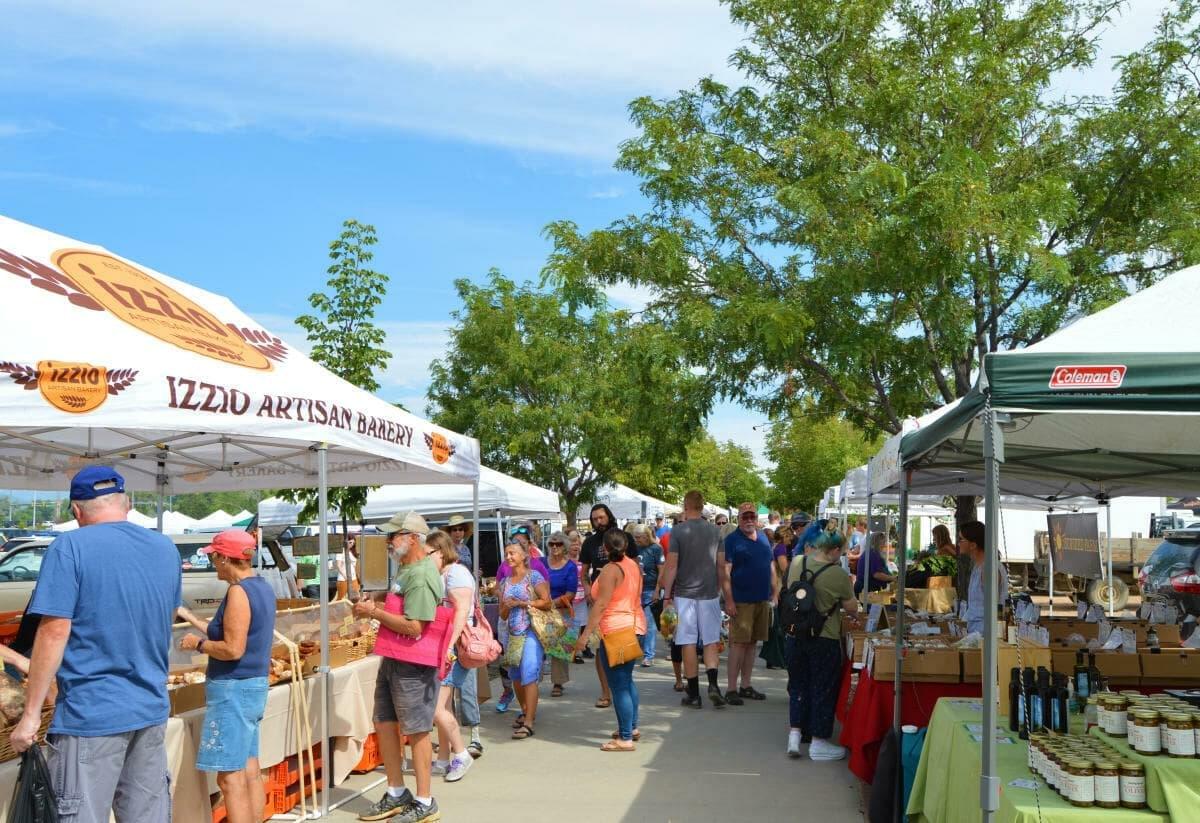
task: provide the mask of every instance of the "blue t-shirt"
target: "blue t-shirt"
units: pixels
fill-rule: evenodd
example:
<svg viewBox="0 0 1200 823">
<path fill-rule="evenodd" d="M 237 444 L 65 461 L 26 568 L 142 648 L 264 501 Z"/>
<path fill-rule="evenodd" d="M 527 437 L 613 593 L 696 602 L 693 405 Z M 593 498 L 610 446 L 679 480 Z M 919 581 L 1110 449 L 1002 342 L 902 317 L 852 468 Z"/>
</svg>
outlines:
<svg viewBox="0 0 1200 823">
<path fill-rule="evenodd" d="M 245 650 L 241 658 L 233 661 L 225 661 L 210 657 L 207 666 L 207 676 L 208 680 L 237 679 L 248 679 L 268 676 L 273 642 L 276 611 L 276 597 L 270 584 L 258 575 L 252 575 L 239 584 L 246 596 L 250 607 L 251 619 L 247 635 Z M 228 593 L 220 604 L 206 630 L 209 640 L 218 641 L 225 639 L 223 622 L 228 598 Z"/>
<path fill-rule="evenodd" d="M 659 576 L 659 567 L 665 563 L 665 553 L 660 545 L 653 543 L 648 546 L 642 548 L 638 557 L 638 562 L 641 568 L 643 576 L 642 592 L 654 592 L 657 587 Z"/>
<path fill-rule="evenodd" d="M 569 593 L 573 595 L 576 591 L 579 583 L 579 567 L 574 561 L 568 560 L 562 568 L 556 569 L 547 564 L 549 586 L 551 599 L 556 599 Z"/>
<path fill-rule="evenodd" d="M 655 538 L 660 540 L 663 536 L 671 531 L 671 527 L 665 524 L 662 526 L 657 528 L 655 532 Z"/>
<path fill-rule="evenodd" d="M 181 560 L 177 550 L 169 538 L 126 521 L 86 526 L 58 537 L 47 549 L 28 611 L 39 615 L 72 619 L 71 631 L 57 676 L 59 694 L 50 732 L 85 737 L 115 735 L 165 723 L 170 712 L 166 686 L 174 611 L 181 603 Z"/>
<path fill-rule="evenodd" d="M 725 559 L 731 566 L 731 588 L 735 603 L 756 603 L 770 600 L 772 591 L 771 580 L 772 549 L 763 531 L 757 530 L 755 540 L 748 539 L 739 529 L 726 536 L 725 545 Z"/>
</svg>

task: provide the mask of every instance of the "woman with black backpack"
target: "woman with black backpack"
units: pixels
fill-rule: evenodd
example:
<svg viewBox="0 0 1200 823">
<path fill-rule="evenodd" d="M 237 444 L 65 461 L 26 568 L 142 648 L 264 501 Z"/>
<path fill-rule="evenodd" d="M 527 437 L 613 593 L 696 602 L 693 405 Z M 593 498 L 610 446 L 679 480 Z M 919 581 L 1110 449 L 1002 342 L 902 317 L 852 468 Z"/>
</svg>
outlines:
<svg viewBox="0 0 1200 823">
<path fill-rule="evenodd" d="M 799 758 L 801 744 L 810 743 L 809 756 L 816 761 L 839 760 L 846 756 L 846 750 L 832 740 L 835 707 L 843 668 L 841 640 L 841 610 L 856 614 L 858 607 L 849 575 L 839 565 L 845 538 L 837 532 L 826 532 L 818 537 L 810 553 L 794 559 L 790 567 L 781 607 L 788 659 L 789 679 L 788 683 L 790 722 L 787 750 L 789 757 Z"/>
</svg>

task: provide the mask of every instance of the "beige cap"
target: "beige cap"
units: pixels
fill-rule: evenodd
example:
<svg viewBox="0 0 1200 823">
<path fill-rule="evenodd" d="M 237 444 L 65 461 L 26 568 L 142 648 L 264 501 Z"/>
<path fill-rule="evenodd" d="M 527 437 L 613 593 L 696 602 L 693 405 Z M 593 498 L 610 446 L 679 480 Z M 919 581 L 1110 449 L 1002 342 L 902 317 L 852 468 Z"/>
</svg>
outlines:
<svg viewBox="0 0 1200 823">
<path fill-rule="evenodd" d="M 422 516 L 412 511 L 395 514 L 389 521 L 379 527 L 384 534 L 403 533 L 415 533 L 423 535 L 428 535 L 430 531 L 428 524 Z"/>
</svg>

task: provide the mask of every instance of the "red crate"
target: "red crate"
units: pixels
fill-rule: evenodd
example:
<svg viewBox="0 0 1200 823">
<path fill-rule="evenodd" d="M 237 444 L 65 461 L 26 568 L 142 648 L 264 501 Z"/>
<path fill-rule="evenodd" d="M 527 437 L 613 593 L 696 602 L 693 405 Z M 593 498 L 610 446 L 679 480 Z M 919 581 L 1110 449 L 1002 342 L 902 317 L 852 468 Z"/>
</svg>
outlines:
<svg viewBox="0 0 1200 823">
<path fill-rule="evenodd" d="M 268 816 L 288 813 L 300 803 L 300 785 L 296 783 L 285 787 L 274 789 L 269 793 L 267 811 Z M 318 787 L 323 787 L 322 776 L 318 773 L 315 781 L 306 778 L 304 789 L 304 797 L 312 797 Z"/>
<path fill-rule="evenodd" d="M 378 744 L 378 739 L 376 733 L 370 733 L 364 742 L 364 749 L 360 760 L 356 766 L 351 769 L 352 773 L 363 773 L 372 771 L 382 764 L 382 759 Z"/>
<path fill-rule="evenodd" d="M 269 787 L 285 787 L 299 780 L 299 761 L 302 755 L 291 755 L 280 763 L 267 769 L 263 772 L 264 778 Z M 315 766 L 319 770 L 322 764 L 322 758 L 320 744 L 315 744 L 312 749 Z M 307 749 L 303 756 L 303 761 L 306 775 L 310 770 Z"/>
</svg>

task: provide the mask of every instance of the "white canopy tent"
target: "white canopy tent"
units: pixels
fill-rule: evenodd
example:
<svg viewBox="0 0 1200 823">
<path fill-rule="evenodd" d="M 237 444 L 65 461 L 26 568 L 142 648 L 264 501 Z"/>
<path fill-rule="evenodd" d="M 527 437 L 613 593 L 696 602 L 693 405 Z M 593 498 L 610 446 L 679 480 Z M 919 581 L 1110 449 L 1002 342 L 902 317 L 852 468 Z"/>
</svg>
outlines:
<svg viewBox="0 0 1200 823">
<path fill-rule="evenodd" d="M 608 505 L 615 517 L 621 520 L 637 519 L 652 520 L 659 514 L 666 516 L 680 513 L 682 508 L 642 493 L 622 484 L 617 483 L 599 488 L 591 503 L 579 507 L 576 518 L 587 522 L 592 505 L 602 503 Z"/>
<path fill-rule="evenodd" d="M 227 299 L 136 264 L 101 248 L 0 216 L 0 304 L 8 307 L 0 331 L 0 467 L 10 488 L 62 491 L 79 468 L 94 463 L 113 465 L 125 476 L 128 490 L 158 491 L 161 520 L 163 495 L 212 490 L 318 487 L 324 516 L 328 486 L 417 482 L 475 484 L 478 477 L 479 443 L 410 415 L 328 372 L 266 330 Z M 321 586 L 322 669 L 328 671 L 328 587 Z M 319 735 L 326 735 L 329 692 L 325 677 Z M 321 568 L 325 570 L 329 543 L 322 527 Z M 327 812 L 328 792 L 322 792 L 321 809 Z"/>
<path fill-rule="evenodd" d="M 238 518 L 221 509 L 219 509 L 192 523 L 192 527 L 200 529 L 221 528 L 227 528 Z"/>
<path fill-rule="evenodd" d="M 162 517 L 162 528 L 164 534 L 183 534 L 187 529 L 192 528 L 196 521 L 182 513 L 171 511 L 164 511 Z M 131 510 L 127 520 L 143 527 L 153 529 L 158 529 L 158 521 L 135 510 Z M 52 531 L 61 532 L 71 531 L 78 528 L 78 523 L 74 519 L 54 525 Z"/>
</svg>

